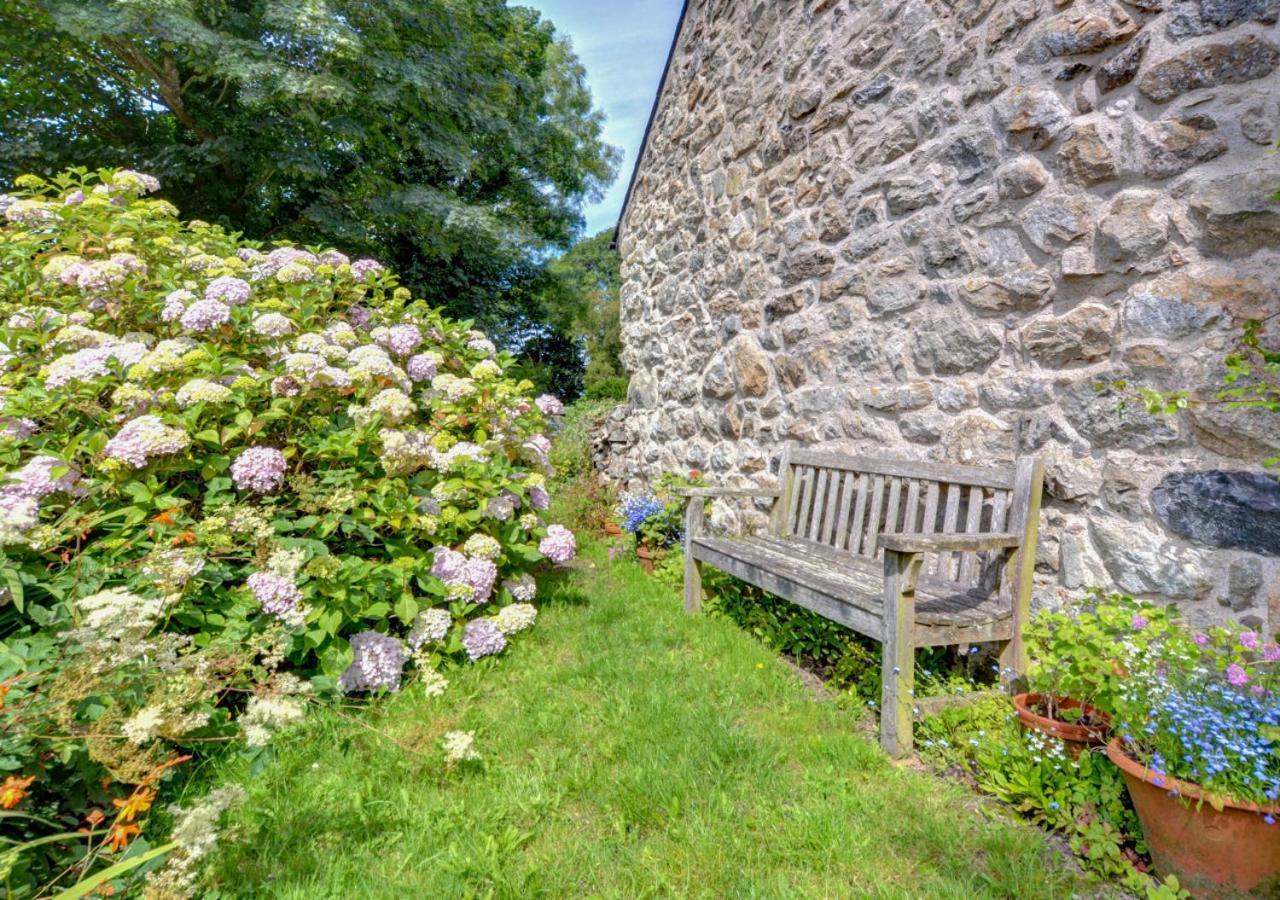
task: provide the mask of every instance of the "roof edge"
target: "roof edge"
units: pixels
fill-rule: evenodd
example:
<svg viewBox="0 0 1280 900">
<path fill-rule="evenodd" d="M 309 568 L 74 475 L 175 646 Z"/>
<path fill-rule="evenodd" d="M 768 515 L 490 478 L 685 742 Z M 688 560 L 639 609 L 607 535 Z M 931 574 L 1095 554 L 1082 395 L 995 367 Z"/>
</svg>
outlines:
<svg viewBox="0 0 1280 900">
<path fill-rule="evenodd" d="M 616 249 L 621 232 L 623 221 L 627 213 L 641 165 L 643 161 L 657 113 L 666 88 L 671 67 L 688 12 L 691 0 L 684 0 L 654 100 L 632 170 L 627 189 L 615 226 L 611 246 Z"/>
</svg>

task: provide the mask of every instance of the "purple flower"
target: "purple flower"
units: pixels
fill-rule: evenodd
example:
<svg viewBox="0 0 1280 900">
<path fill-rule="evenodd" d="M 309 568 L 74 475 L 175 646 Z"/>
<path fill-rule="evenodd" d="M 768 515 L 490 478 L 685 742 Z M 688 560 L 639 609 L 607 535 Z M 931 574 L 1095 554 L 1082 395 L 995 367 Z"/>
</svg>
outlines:
<svg viewBox="0 0 1280 900">
<path fill-rule="evenodd" d="M 351 324 L 356 328 L 363 329 L 367 327 L 371 319 L 371 314 L 369 310 L 360 306 L 351 306 L 347 312 L 347 317 Z"/>
<path fill-rule="evenodd" d="M 408 356 L 422 341 L 422 336 L 417 327 L 411 324 L 403 324 L 389 328 L 383 343 L 395 354 L 402 357 Z"/>
<path fill-rule="evenodd" d="M 1238 687 L 1247 684 L 1249 680 L 1248 676 L 1244 668 L 1237 664 L 1231 664 L 1227 670 L 1227 679 L 1230 684 Z"/>
<path fill-rule="evenodd" d="M 255 572 L 247 578 L 246 583 L 265 612 L 278 618 L 283 618 L 297 609 L 302 602 L 303 596 L 300 590 L 291 579 L 269 572 Z"/>
<path fill-rule="evenodd" d="M 403 646 L 398 639 L 369 630 L 354 635 L 349 641 L 353 652 L 353 663 L 338 679 L 339 688 L 346 693 L 384 689 L 394 691 L 399 689 L 406 657 Z"/>
<path fill-rule="evenodd" d="M 566 563 L 576 555 L 576 541 L 571 531 L 561 525 L 553 524 L 547 528 L 547 535 L 539 542 L 539 552 L 549 559 L 558 564 Z"/>
<path fill-rule="evenodd" d="M 558 416 L 563 415 L 564 409 L 562 401 L 553 395 L 548 394 L 544 394 L 536 398 L 535 403 L 545 416 Z"/>
<path fill-rule="evenodd" d="M 1258 633 L 1250 631 L 1239 634 L 1239 642 L 1241 646 L 1248 650 L 1257 650 L 1260 642 Z"/>
<path fill-rule="evenodd" d="M 491 596 L 498 572 L 496 564 L 490 560 L 477 558 L 468 558 L 464 566 L 461 580 L 473 589 L 473 601 L 477 603 L 485 603 Z"/>
<path fill-rule="evenodd" d="M 231 467 L 232 478 L 237 488 L 260 493 L 269 493 L 279 489 L 282 485 L 287 468 L 287 463 L 283 454 L 280 450 L 270 447 L 251 447 L 242 452 L 233 463 Z"/>
<path fill-rule="evenodd" d="M 1202 647 L 1208 644 L 1209 638 L 1207 634 L 1197 632 L 1193 637 L 1193 642 L 1198 646 Z"/>
<path fill-rule="evenodd" d="M 205 290 L 204 296 L 206 300 L 222 302 L 230 306 L 240 305 L 248 301 L 252 291 L 251 285 L 244 280 L 230 276 L 223 276 L 214 279 L 209 283 Z"/>
<path fill-rule="evenodd" d="M 212 330 L 224 324 L 230 320 L 230 307 L 220 301 L 204 299 L 195 301 L 181 314 L 180 322 L 183 327 L 196 332 L 202 332 Z"/>
<path fill-rule="evenodd" d="M 363 258 L 357 260 L 351 264 L 351 270 L 352 276 L 355 280 L 363 282 L 369 274 L 380 272 L 384 268 L 381 263 L 369 258 Z"/>
<path fill-rule="evenodd" d="M 435 549 L 435 555 L 432 567 L 432 575 L 447 583 L 458 583 L 462 582 L 467 560 L 465 555 L 446 547 Z"/>
<path fill-rule="evenodd" d="M 37 430 L 37 423 L 30 419 L 18 417 L 0 416 L 0 437 L 10 438 L 21 441 L 30 437 Z"/>
<path fill-rule="evenodd" d="M 432 353 L 415 354 L 408 360 L 407 369 L 410 378 L 415 382 L 426 381 L 436 376 L 438 360 Z"/>
<path fill-rule="evenodd" d="M 38 456 L 29 461 L 20 469 L 12 473 L 8 477 L 12 484 L 0 487 L 3 491 L 16 493 L 17 495 L 39 500 L 53 493 L 74 491 L 75 487 L 80 475 L 79 471 L 75 466 L 51 456 Z M 57 476 L 53 474 L 55 470 L 61 470 Z"/>
<path fill-rule="evenodd" d="M 180 428 L 167 426 L 159 417 L 152 415 L 143 415 L 126 423 L 115 436 L 108 441 L 104 449 L 105 456 L 127 462 L 137 468 L 144 467 L 150 457 L 177 453 L 189 445 L 190 436 Z"/>
<path fill-rule="evenodd" d="M 1262 656 L 1265 661 L 1275 661 L 1280 660 L 1280 646 L 1274 642 L 1270 642 L 1263 646 Z"/>
<path fill-rule="evenodd" d="M 544 487 L 538 485 L 531 488 L 529 494 L 529 501 L 532 508 L 538 510 L 544 510 L 549 508 L 551 499 L 549 494 Z"/>
<path fill-rule="evenodd" d="M 462 643 L 469 657 L 474 661 L 486 656 L 501 652 L 507 646 L 506 638 L 493 620 L 488 618 L 480 618 L 468 622 L 464 628 Z"/>
<path fill-rule="evenodd" d="M 1136 614 L 1132 617 L 1130 625 L 1132 629 L 1137 631 L 1145 628 L 1149 623 L 1149 619 L 1141 614 Z"/>
</svg>

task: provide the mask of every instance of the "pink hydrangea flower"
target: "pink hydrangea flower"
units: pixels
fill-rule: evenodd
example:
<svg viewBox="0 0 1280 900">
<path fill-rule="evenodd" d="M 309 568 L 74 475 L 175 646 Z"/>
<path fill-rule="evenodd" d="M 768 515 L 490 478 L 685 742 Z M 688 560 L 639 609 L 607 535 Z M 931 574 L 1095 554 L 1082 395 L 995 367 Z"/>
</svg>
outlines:
<svg viewBox="0 0 1280 900">
<path fill-rule="evenodd" d="M 214 279 L 209 283 L 205 290 L 204 296 L 206 300 L 219 301 L 230 306 L 240 305 L 248 301 L 252 292 L 252 287 L 247 281 L 231 276 L 223 276 Z"/>
<path fill-rule="evenodd" d="M 418 328 L 411 324 L 395 325 L 389 329 L 383 342 L 395 354 L 402 357 L 408 356 L 422 341 L 422 336 Z"/>
<path fill-rule="evenodd" d="M 1249 650 L 1257 650 L 1260 642 L 1258 633 L 1250 631 L 1239 634 L 1239 642 L 1242 647 Z"/>
<path fill-rule="evenodd" d="M 564 564 L 571 560 L 576 554 L 577 547 L 575 538 L 571 531 L 561 525 L 553 524 L 547 528 L 547 535 L 539 542 L 539 552 L 556 564 Z"/>
<path fill-rule="evenodd" d="M 193 303 L 181 314 L 180 323 L 183 327 L 196 332 L 203 332 L 215 329 L 230 320 L 230 307 L 220 301 L 204 299 Z"/>
<path fill-rule="evenodd" d="M 1247 673 L 1243 667 L 1237 664 L 1231 664 L 1227 670 L 1227 678 L 1229 683 L 1238 687 L 1247 684 L 1249 680 Z"/>
<path fill-rule="evenodd" d="M 1275 661 L 1280 660 L 1280 645 L 1270 642 L 1263 646 L 1262 656 L 1265 661 Z"/>
<path fill-rule="evenodd" d="M 1136 631 L 1144 630 L 1149 623 L 1149 619 L 1141 614 L 1136 614 L 1132 617 L 1130 625 L 1132 629 Z"/>
<path fill-rule="evenodd" d="M 544 394 L 535 399 L 535 403 L 545 416 L 558 416 L 563 415 L 564 411 L 563 403 L 558 397 L 548 394 Z"/>
<path fill-rule="evenodd" d="M 265 612 L 278 618 L 283 618 L 294 611 L 303 602 L 303 596 L 300 590 L 291 579 L 271 572 L 255 572 L 249 576 L 246 583 Z"/>
<path fill-rule="evenodd" d="M 372 259 L 364 258 L 357 260 L 351 264 L 351 270 L 352 276 L 355 280 L 363 282 L 369 274 L 379 272 L 383 270 L 382 264 Z"/>
<path fill-rule="evenodd" d="M 287 463 L 283 454 L 280 450 L 270 447 L 251 447 L 242 452 L 233 463 L 231 467 L 232 478 L 237 488 L 260 493 L 269 493 L 277 490 L 282 486 L 287 468 Z"/>
<path fill-rule="evenodd" d="M 477 660 L 483 657 L 501 652 L 507 645 L 506 638 L 493 620 L 488 618 L 482 618 L 469 621 L 464 627 L 462 643 L 470 659 Z"/>
</svg>

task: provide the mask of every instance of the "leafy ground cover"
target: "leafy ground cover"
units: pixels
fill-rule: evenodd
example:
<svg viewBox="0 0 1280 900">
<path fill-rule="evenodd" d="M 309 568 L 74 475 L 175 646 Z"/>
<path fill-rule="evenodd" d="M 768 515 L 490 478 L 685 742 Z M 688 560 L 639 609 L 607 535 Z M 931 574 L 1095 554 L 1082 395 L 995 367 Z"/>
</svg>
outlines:
<svg viewBox="0 0 1280 900">
<path fill-rule="evenodd" d="M 320 710 L 275 742 L 276 762 L 251 777 L 247 760 L 223 759 L 204 773 L 211 781 L 244 783 L 250 799 L 232 811 L 228 839 L 215 861 L 205 896 L 614 896 L 1066 896 L 1075 888 L 1074 874 L 1041 833 L 975 801 L 965 789 L 889 763 L 855 726 L 856 713 L 813 692 L 782 660 L 726 619 L 683 616 L 677 593 L 592 543 L 572 570 L 543 586 L 539 627 L 501 658 L 450 672 L 450 689 L 433 698 L 416 684 L 376 707 Z M 442 745 L 446 732 L 472 731 L 481 760 L 448 766 Z M 490 666 L 505 668 L 501 678 L 485 676 Z"/>
</svg>

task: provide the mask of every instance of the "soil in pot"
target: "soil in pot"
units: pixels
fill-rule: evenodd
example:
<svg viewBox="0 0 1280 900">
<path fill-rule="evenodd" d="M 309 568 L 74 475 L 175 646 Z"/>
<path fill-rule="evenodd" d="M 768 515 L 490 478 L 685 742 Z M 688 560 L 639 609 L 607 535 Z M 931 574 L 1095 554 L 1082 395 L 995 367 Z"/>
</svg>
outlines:
<svg viewBox="0 0 1280 900">
<path fill-rule="evenodd" d="M 1014 696 L 1014 704 L 1020 723 L 1024 729 L 1029 729 L 1060 739 L 1071 757 L 1076 758 L 1084 750 L 1104 745 L 1111 730 L 1110 718 L 1106 713 L 1069 698 L 1058 698 L 1038 693 L 1025 693 Z M 1073 721 L 1065 721 L 1059 717 L 1061 710 L 1080 710 L 1080 715 Z"/>
<path fill-rule="evenodd" d="M 1127 755 L 1118 737 L 1107 745 L 1108 758 L 1121 769 L 1140 822 L 1155 868 L 1162 875 L 1173 874 L 1194 897 L 1221 900 L 1231 898 L 1280 896 L 1280 823 L 1268 825 L 1263 816 L 1270 814 L 1280 820 L 1280 805 L 1264 809 L 1253 804 L 1225 801 L 1220 811 L 1210 804 L 1200 786 L 1157 774 Z"/>
</svg>

